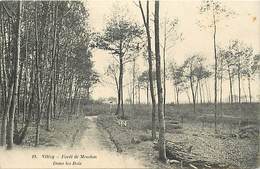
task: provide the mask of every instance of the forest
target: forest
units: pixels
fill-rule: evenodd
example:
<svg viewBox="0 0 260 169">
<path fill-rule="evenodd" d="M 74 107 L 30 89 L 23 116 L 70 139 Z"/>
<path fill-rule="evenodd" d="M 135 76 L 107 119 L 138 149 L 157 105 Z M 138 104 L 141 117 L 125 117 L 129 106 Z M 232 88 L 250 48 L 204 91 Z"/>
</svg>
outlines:
<svg viewBox="0 0 260 169">
<path fill-rule="evenodd" d="M 95 31 L 91 25 L 91 8 L 86 1 L 0 1 L 0 84 L 1 146 L 4 152 L 12 149 L 34 147 L 37 151 L 38 147 L 50 148 L 54 146 L 66 145 L 71 148 L 84 145 L 86 150 L 93 145 L 91 140 L 98 141 L 97 147 L 116 147 L 111 151 L 137 158 L 142 167 L 155 168 L 186 168 L 197 169 L 210 168 L 214 169 L 221 168 L 229 169 L 234 168 L 253 168 L 259 166 L 259 124 L 258 120 L 259 104 L 259 93 L 255 90 L 259 81 L 260 56 L 259 49 L 254 49 L 252 45 L 240 39 L 229 39 L 228 43 L 218 41 L 221 21 L 239 17 L 239 12 L 227 7 L 223 1 L 202 0 L 197 8 L 200 17 L 197 23 L 201 29 L 208 32 L 212 50 L 209 56 L 195 51 L 187 55 L 181 64 L 178 60 L 179 55 L 172 50 L 186 38 L 180 27 L 182 20 L 170 17 L 161 17 L 163 1 L 139 1 L 129 3 L 138 13 L 138 18 L 133 19 L 128 11 L 115 4 L 106 18 L 102 31 Z M 94 61 L 97 50 L 105 52 L 112 60 L 102 73 L 94 68 L 103 66 Z M 101 84 L 114 91 L 112 96 L 95 99 L 95 87 Z M 252 22 L 259 22 L 255 16 Z M 109 91 L 97 91 L 104 94 Z"/>
</svg>

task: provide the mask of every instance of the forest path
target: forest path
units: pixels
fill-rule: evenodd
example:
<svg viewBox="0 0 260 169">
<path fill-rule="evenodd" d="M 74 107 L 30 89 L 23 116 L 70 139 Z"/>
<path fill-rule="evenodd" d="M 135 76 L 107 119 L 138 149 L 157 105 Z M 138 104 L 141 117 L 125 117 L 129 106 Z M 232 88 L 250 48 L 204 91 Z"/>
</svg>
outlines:
<svg viewBox="0 0 260 169">
<path fill-rule="evenodd" d="M 83 133 L 83 137 L 82 135 L 81 138 L 80 143 L 74 146 L 74 149 L 88 150 L 88 151 L 92 150 L 99 151 L 105 150 L 116 151 L 115 147 L 109 138 L 108 134 L 103 130 L 97 127 L 97 116 L 85 116 L 88 126 Z"/>
<path fill-rule="evenodd" d="M 116 152 L 116 148 L 114 144 L 110 139 L 108 133 L 104 130 L 97 126 L 97 116 L 86 116 L 85 118 L 88 125 L 87 129 L 85 130 L 81 139 L 80 143 L 74 146 L 73 149 L 82 151 L 86 152 L 86 155 L 90 155 L 93 156 L 93 160 L 89 159 L 86 166 L 84 167 L 91 168 L 145 168 L 140 160 L 138 160 L 131 156 L 121 153 Z"/>
<path fill-rule="evenodd" d="M 97 116 L 88 116 L 83 120 L 78 125 L 85 129 L 69 128 L 75 131 L 72 141 L 71 137 L 67 137 L 66 140 L 61 141 L 61 144 L 65 142 L 69 143 L 61 146 L 63 147 L 48 147 L 44 146 L 36 148 L 32 147 L 22 147 L 16 146 L 14 150 L 8 151 L 0 149 L 0 168 L 27 168 L 72 168 L 145 168 L 143 161 L 135 159 L 134 156 L 116 152 L 116 148 L 112 141 L 111 141 L 107 132 L 101 128 L 97 126 Z M 83 132 L 78 132 L 78 130 L 83 130 Z M 73 122 L 79 122 L 78 120 Z M 69 130 L 66 127 L 65 130 Z"/>
</svg>

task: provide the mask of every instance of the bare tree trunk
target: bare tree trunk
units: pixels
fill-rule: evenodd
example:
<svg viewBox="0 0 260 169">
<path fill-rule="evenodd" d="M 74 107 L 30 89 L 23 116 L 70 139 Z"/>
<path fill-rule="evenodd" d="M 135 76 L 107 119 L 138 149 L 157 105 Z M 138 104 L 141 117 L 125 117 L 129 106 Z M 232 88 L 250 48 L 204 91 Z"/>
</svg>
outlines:
<svg viewBox="0 0 260 169">
<path fill-rule="evenodd" d="M 251 77 L 249 73 L 248 78 L 248 87 L 249 99 L 249 103 L 252 103 L 252 99 L 251 88 Z"/>
<path fill-rule="evenodd" d="M 2 115 L 1 132 L 1 146 L 5 146 L 6 144 L 6 134 L 7 120 L 8 116 L 6 108 L 7 108 L 7 102 L 5 101 L 9 100 L 5 97 L 7 97 L 6 92 L 7 88 L 6 81 L 5 64 L 5 45 L 4 40 L 6 37 L 5 38 L 4 23 L 4 19 L 3 21 L 4 15 L 2 11 L 5 9 L 1 8 L 1 36 L 2 34 L 1 41 L 1 56 L 0 61 L 1 67 L 0 71 L 1 77 L 2 97 L 2 106 L 3 104 L 2 111 L 3 109 Z"/>
<path fill-rule="evenodd" d="M 117 106 L 116 115 L 119 115 L 120 109 L 120 108 L 121 94 L 119 86 L 119 85 L 118 83 L 117 97 Z"/>
<path fill-rule="evenodd" d="M 16 34 L 16 52 L 15 50 L 16 55 L 14 69 L 14 75 L 13 90 L 13 94 L 11 106 L 9 115 L 9 119 L 7 127 L 7 149 L 9 150 L 13 148 L 13 144 L 14 128 L 14 123 L 15 109 L 17 102 L 18 83 L 19 81 L 19 73 L 20 55 L 20 51 L 21 35 L 21 31 L 20 27 L 21 23 L 22 2 L 23 1 L 18 1 L 17 4 L 17 20 L 15 32 Z"/>
<path fill-rule="evenodd" d="M 53 86 L 51 88 L 51 93 L 49 94 L 53 93 L 52 104 L 50 105 L 54 106 L 52 108 L 53 111 L 47 113 L 52 113 L 53 116 L 55 116 L 56 112 L 56 53 L 57 31 L 57 24 L 58 8 L 58 2 L 53 8 L 53 24 L 54 28 L 53 33 L 53 44 L 51 53 L 52 57 L 52 64 L 51 77 L 49 78 L 52 78 L 51 82 L 53 82 L 49 85 Z M 49 114 L 48 116 L 50 116 Z"/>
<path fill-rule="evenodd" d="M 118 85 L 119 86 L 118 89 L 119 89 L 118 92 L 118 97 L 117 112 L 116 114 L 119 115 L 121 109 L 122 117 L 124 116 L 122 103 L 123 103 L 123 90 L 122 92 L 123 88 L 122 84 L 123 82 L 123 57 L 121 51 L 122 53 L 122 42 L 120 42 L 120 47 L 119 62 L 119 70 Z"/>
<path fill-rule="evenodd" d="M 160 51 L 159 26 L 159 0 L 157 1 L 155 1 L 155 8 L 154 21 L 155 39 L 155 47 L 156 65 L 156 73 L 158 100 L 158 111 L 159 129 L 159 140 L 158 144 L 159 150 L 159 159 L 164 162 L 166 163 L 167 161 L 166 153 L 165 136 L 165 124 L 163 108 L 163 98 L 162 93 L 161 74 Z"/>
<path fill-rule="evenodd" d="M 179 90 L 177 86 L 176 87 L 176 102 L 178 106 L 179 104 Z"/>
<path fill-rule="evenodd" d="M 241 83 L 240 70 L 240 65 L 238 68 L 238 76 L 237 74 L 238 82 L 238 101 L 240 105 L 241 102 Z M 239 62 L 239 64 L 240 64 L 240 63 Z"/>
<path fill-rule="evenodd" d="M 67 120 L 70 121 L 72 113 L 72 105 L 73 107 L 72 102 L 72 98 L 73 84 L 73 79 L 74 79 L 73 75 L 71 75 L 69 85 L 70 85 L 69 90 L 69 107 L 67 113 Z"/>
<path fill-rule="evenodd" d="M 141 102 L 141 94 L 140 91 L 141 93 L 140 85 L 138 82 L 138 101 L 140 106 Z"/>
<path fill-rule="evenodd" d="M 233 92 L 232 83 L 232 79 L 230 69 L 228 66 L 228 73 L 229 79 L 229 83 L 230 97 L 230 102 L 232 105 L 233 101 Z"/>
<path fill-rule="evenodd" d="M 163 88 L 163 92 L 164 96 L 162 97 L 164 97 L 163 102 L 163 106 L 164 116 L 166 112 L 165 110 L 166 98 L 166 42 L 167 38 L 166 27 L 166 19 L 165 17 L 164 30 L 164 38 L 163 53 L 163 85 L 164 83 Z"/>
<path fill-rule="evenodd" d="M 221 119 L 223 119 L 223 73 L 221 69 L 220 85 L 220 107 Z M 221 61 L 221 65 L 222 67 L 222 63 Z"/>
<path fill-rule="evenodd" d="M 149 82 L 147 82 L 146 91 L 146 100 L 148 106 L 149 103 Z"/>
<path fill-rule="evenodd" d="M 19 139 L 18 141 L 17 139 L 17 143 L 20 144 L 22 143 L 27 133 L 28 128 L 31 121 L 32 113 L 33 106 L 35 93 L 35 84 L 34 80 L 35 82 L 34 71 L 34 65 L 32 61 L 32 68 L 30 86 L 32 92 L 31 95 L 29 103 L 28 112 L 28 116 L 25 122 L 25 125 L 20 133 L 21 133 Z"/>
<path fill-rule="evenodd" d="M 29 33 L 28 28 L 29 30 L 28 25 L 28 21 L 26 19 L 26 14 L 24 14 L 25 20 L 26 20 L 25 27 L 25 65 L 24 80 L 25 78 L 24 83 L 24 90 L 23 103 L 23 107 L 22 122 L 22 126 L 24 125 L 25 121 L 25 112 L 27 112 L 27 106 L 28 98 L 27 100 L 28 90 L 27 84 L 28 82 L 28 77 L 27 79 L 28 75 L 28 40 L 29 38 L 28 31 Z"/>
<path fill-rule="evenodd" d="M 20 108 L 21 104 L 20 103 L 20 99 L 21 85 L 21 79 L 23 78 L 21 78 L 23 74 L 23 69 L 24 65 L 23 67 L 24 60 L 23 62 L 21 62 L 19 73 L 19 78 L 20 76 L 18 83 L 18 87 L 17 102 L 17 121 L 19 121 L 20 117 Z"/>
<path fill-rule="evenodd" d="M 136 62 L 135 64 L 136 60 L 134 58 L 133 63 L 133 70 L 132 74 L 133 72 L 132 76 L 133 75 L 132 79 L 133 77 L 132 81 L 133 79 L 132 84 L 133 82 L 132 91 L 132 97 L 133 111 L 135 107 L 134 108 L 135 100 L 135 78 L 136 80 L 135 75 L 136 72 L 135 71 L 135 66 Z"/>
<path fill-rule="evenodd" d="M 9 94 L 7 100 L 7 105 L 4 112 L 2 120 L 1 133 L 1 145 L 4 146 L 6 145 L 7 139 L 7 134 L 8 130 L 7 132 L 8 125 L 9 111 L 10 113 L 12 99 L 13 95 L 12 95 L 14 87 L 13 88 L 14 84 L 13 82 L 9 88 L 9 92 L 8 92 Z"/>
<path fill-rule="evenodd" d="M 199 92 L 200 100 L 200 104 L 202 104 L 203 103 L 202 98 L 202 91 L 201 82 L 199 82 L 198 86 L 199 84 Z"/>
<path fill-rule="evenodd" d="M 205 90 L 203 81 L 201 85 L 202 91 L 202 95 L 203 103 L 207 102 L 205 100 Z M 205 80 L 204 79 L 204 81 L 205 81 Z"/>
<path fill-rule="evenodd" d="M 193 82 L 192 76 L 191 73 L 189 78 L 190 80 L 190 87 L 192 95 L 193 107 L 193 112 L 195 115 L 196 111 L 196 94 L 195 94 Z M 193 69 L 191 68 L 190 68 L 191 70 Z"/>
<path fill-rule="evenodd" d="M 214 114 L 215 121 L 214 119 L 215 123 L 215 134 L 217 131 L 217 64 L 218 66 L 217 59 L 216 43 L 216 21 L 214 7 L 213 10 L 213 24 L 214 28 L 213 39 L 214 55 L 214 61 L 215 59 L 214 68 L 214 72 L 215 70 L 214 75 L 214 113 L 215 115 Z"/>
<path fill-rule="evenodd" d="M 119 57 L 120 57 L 119 61 L 120 59 L 120 66 L 119 70 L 120 68 L 119 75 L 119 82 L 120 98 L 120 103 L 119 108 L 120 106 L 119 111 L 121 108 L 121 117 L 124 118 L 125 118 L 124 115 L 124 107 L 123 103 L 124 105 L 123 98 L 123 69 L 124 71 L 123 64 L 123 56 L 121 56 L 121 53 Z"/>
<path fill-rule="evenodd" d="M 119 113 L 120 101 L 121 97 L 120 99 L 121 96 L 119 86 L 118 81 L 116 77 L 116 75 L 114 78 L 116 83 L 117 95 L 117 106 L 116 115 L 120 114 Z"/>
<path fill-rule="evenodd" d="M 41 85 L 40 68 L 40 59 L 38 45 L 39 40 L 38 37 L 38 26 L 37 22 L 38 22 L 37 2 L 35 2 L 35 52 L 36 58 L 35 56 L 36 63 L 35 61 L 36 71 L 36 75 L 37 95 L 37 112 L 38 110 L 36 125 L 35 142 L 35 146 L 37 146 L 39 145 L 40 133 L 40 129 L 41 119 L 42 111 L 41 94 Z"/>
<path fill-rule="evenodd" d="M 50 82 L 50 86 L 49 95 L 47 111 L 47 115 L 46 128 L 47 131 L 50 131 L 51 119 L 52 110 L 51 109 L 52 105 L 51 107 L 52 101 L 52 91 L 51 93 L 52 89 L 52 85 L 53 87 L 52 82 L 53 79 L 51 77 Z"/>
<path fill-rule="evenodd" d="M 147 37 L 147 43 L 148 59 L 149 73 L 149 77 L 150 89 L 152 105 L 152 138 L 155 139 L 156 139 L 156 124 L 155 126 L 156 120 L 156 107 L 155 94 L 154 89 L 152 72 L 153 70 L 152 52 L 151 41 L 150 28 L 149 23 L 150 19 L 149 14 L 149 0 L 147 0 L 146 5 L 146 19 L 145 17 L 141 3 L 141 1 L 139 1 L 139 4 L 142 16 L 146 31 Z"/>
</svg>

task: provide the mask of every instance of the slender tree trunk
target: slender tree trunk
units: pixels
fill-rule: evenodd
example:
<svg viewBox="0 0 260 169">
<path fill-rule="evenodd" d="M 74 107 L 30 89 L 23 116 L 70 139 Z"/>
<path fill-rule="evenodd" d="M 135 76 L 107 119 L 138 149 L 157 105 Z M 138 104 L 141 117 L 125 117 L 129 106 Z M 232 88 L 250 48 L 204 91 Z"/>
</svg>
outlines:
<svg viewBox="0 0 260 169">
<path fill-rule="evenodd" d="M 213 10 L 213 24 L 214 30 L 213 35 L 213 39 L 214 55 L 214 59 L 215 61 L 214 66 L 215 64 L 214 69 L 214 113 L 215 115 L 214 114 L 215 121 L 214 119 L 215 123 L 215 134 L 217 131 L 217 64 L 218 66 L 217 59 L 216 43 L 216 21 L 214 7 Z"/>
<path fill-rule="evenodd" d="M 205 92 L 204 83 L 201 84 L 202 89 L 202 93 L 203 103 L 207 102 L 205 100 L 206 95 L 205 97 Z M 204 81 L 205 83 L 205 80 Z"/>
<path fill-rule="evenodd" d="M 250 105 L 252 103 L 252 99 L 251 88 L 251 77 L 249 73 L 247 80 L 248 78 L 248 86 L 249 100 Z"/>
<path fill-rule="evenodd" d="M 138 96 L 139 106 L 141 103 L 141 94 L 140 91 L 141 93 L 140 85 L 138 82 Z"/>
<path fill-rule="evenodd" d="M 6 39 L 5 35 L 4 26 L 4 20 L 3 22 L 4 15 L 2 11 L 4 10 L 2 6 L 1 11 L 1 36 L 1 56 L 0 60 L 1 67 L 0 71 L 1 77 L 2 97 L 2 115 L 1 132 L 1 146 L 5 146 L 6 144 L 6 134 L 7 120 L 8 116 L 6 108 L 7 108 L 7 102 L 5 101 L 9 100 L 6 98 L 6 92 L 7 88 L 6 83 L 7 79 L 6 81 L 5 64 L 5 37 Z"/>
<path fill-rule="evenodd" d="M 233 101 L 233 94 L 232 83 L 232 79 L 230 69 L 228 66 L 228 73 L 229 79 L 229 83 L 230 97 L 230 102 L 232 105 Z"/>
<path fill-rule="evenodd" d="M 241 83 L 240 70 L 240 65 L 238 68 L 238 76 L 237 74 L 238 82 L 238 101 L 240 105 L 241 102 Z"/>
<path fill-rule="evenodd" d="M 28 128 L 31 121 L 32 113 L 33 106 L 35 94 L 35 84 L 34 80 L 35 82 L 34 71 L 34 64 L 32 61 L 32 70 L 31 74 L 30 87 L 31 91 L 30 89 L 31 92 L 32 90 L 31 95 L 28 108 L 28 114 L 27 118 L 25 122 L 25 125 L 20 133 L 21 133 L 20 136 L 19 140 L 16 142 L 19 144 L 21 144 L 23 141 L 27 133 Z"/>
<path fill-rule="evenodd" d="M 72 102 L 72 98 L 73 84 L 73 79 L 74 79 L 73 75 L 71 75 L 70 79 L 70 83 L 69 86 L 70 84 L 69 91 L 69 107 L 67 113 L 67 117 L 68 121 L 70 121 L 72 114 L 72 105 L 73 107 Z"/>
<path fill-rule="evenodd" d="M 0 112 L 2 115 L 4 110 L 3 108 L 5 103 L 3 99 L 4 99 L 3 90 L 4 90 L 3 85 L 2 69 L 2 60 L 4 48 L 3 39 L 2 41 L 3 37 L 3 30 L 2 23 L 3 25 L 2 21 L 3 13 L 4 8 L 3 10 L 1 5 L 0 10 L 0 22 L 1 20 L 0 30 L 1 34 L 0 35 L 0 45 L 1 43 L 0 50 L 1 48 L 0 55 L 0 87 L 1 91 L 0 96 L 1 100 L 0 98 L 0 107 L 2 111 L 0 111 Z"/>
<path fill-rule="evenodd" d="M 119 70 L 118 85 L 118 100 L 117 109 L 117 113 L 115 114 L 119 115 L 120 111 L 121 108 L 122 118 L 123 116 L 123 114 L 122 109 L 123 111 L 122 105 L 123 95 L 123 91 L 122 93 L 123 88 L 122 84 L 123 80 L 122 76 L 123 72 L 123 59 L 122 57 L 124 56 L 121 56 L 122 49 L 121 48 L 122 43 L 120 41 L 120 49 L 119 62 L 120 60 L 119 66 Z"/>
<path fill-rule="evenodd" d="M 147 42 L 148 60 L 149 78 L 150 90 L 152 105 L 152 138 L 155 139 L 156 139 L 156 107 L 155 94 L 154 89 L 152 72 L 153 70 L 153 63 L 151 41 L 150 28 L 149 24 L 150 20 L 149 13 L 149 0 L 147 0 L 146 5 L 146 19 L 145 17 L 141 3 L 141 1 L 139 1 L 139 5 L 141 12 L 142 16 L 146 31 L 147 38 Z"/>
<path fill-rule="evenodd" d="M 223 121 L 223 73 L 221 69 L 220 85 L 220 108 L 221 118 Z M 221 68 L 222 66 L 222 61 L 221 63 Z"/>
<path fill-rule="evenodd" d="M 25 119 L 25 112 L 27 112 L 27 104 L 28 100 L 27 99 L 28 92 L 27 88 L 28 89 L 27 85 L 28 81 L 27 76 L 28 78 L 28 38 L 29 40 L 28 31 L 29 33 L 28 28 L 28 21 L 25 19 L 27 18 L 26 14 L 24 14 L 25 22 L 26 22 L 25 25 L 25 65 L 24 80 L 25 78 L 24 83 L 24 88 L 23 103 L 23 107 L 22 122 L 22 126 L 24 125 Z"/>
<path fill-rule="evenodd" d="M 11 104 L 13 95 L 12 95 L 14 87 L 12 86 L 14 86 L 13 82 L 9 88 L 9 92 L 7 93 L 9 93 L 7 101 L 7 105 L 4 112 L 2 120 L 1 133 L 1 145 L 4 146 L 6 145 L 7 139 L 7 134 L 8 130 L 7 132 L 8 125 L 11 125 L 9 124 L 8 123 L 9 113 L 11 108 Z"/>
<path fill-rule="evenodd" d="M 203 103 L 202 98 L 202 91 L 201 82 L 199 82 L 198 86 L 199 84 L 199 90 L 200 100 L 200 104 L 202 104 Z"/>
<path fill-rule="evenodd" d="M 114 77 L 116 85 L 117 93 L 117 108 L 116 115 L 120 114 L 119 113 L 120 99 L 121 96 L 120 93 L 118 81 L 116 75 Z"/>
<path fill-rule="evenodd" d="M 53 110 L 52 115 L 55 116 L 56 112 L 56 99 L 57 101 L 56 96 L 56 45 L 57 39 L 56 41 L 57 37 L 57 24 L 58 8 L 59 7 L 58 3 L 55 4 L 53 8 L 54 13 L 53 19 L 54 17 L 53 22 L 54 29 L 53 32 L 53 40 L 52 53 L 51 51 L 52 57 L 52 74 L 51 72 L 52 84 L 50 85 L 53 85 L 52 89 L 53 91 L 52 90 L 53 94 L 53 98 L 52 100 Z"/>
<path fill-rule="evenodd" d="M 159 26 L 159 0 L 157 1 L 155 1 L 155 8 L 154 21 L 155 39 L 155 47 L 156 65 L 156 74 L 157 86 L 158 104 L 158 111 L 159 129 L 159 140 L 158 144 L 159 150 L 159 159 L 164 162 L 167 162 L 166 152 L 165 137 L 165 124 L 163 108 L 163 97 L 162 93 L 161 74 L 160 51 Z"/>
<path fill-rule="evenodd" d="M 135 107 L 134 108 L 135 100 L 135 78 L 136 80 L 135 76 L 136 72 L 135 71 L 135 66 L 136 62 L 135 64 L 136 60 L 134 58 L 133 63 L 133 70 L 132 74 L 133 72 L 132 76 L 133 75 L 132 79 L 133 77 L 132 81 L 133 79 L 132 84 L 133 82 L 132 91 L 132 97 L 133 111 Z"/>
<path fill-rule="evenodd" d="M 245 98 L 244 102 L 248 102 L 247 93 L 245 90 L 243 80 L 242 78 L 242 82 L 241 86 L 242 84 L 242 88 L 244 95 Z"/>
<path fill-rule="evenodd" d="M 121 110 L 121 115 L 122 113 L 121 117 L 124 118 L 124 107 L 123 103 L 124 105 L 123 98 L 123 69 L 124 71 L 123 64 L 123 55 L 122 57 L 120 53 L 120 66 L 119 77 L 119 81 L 120 97 L 120 104 L 119 106 Z"/>
<path fill-rule="evenodd" d="M 149 82 L 147 82 L 146 91 L 146 100 L 148 106 L 149 103 Z"/>
<path fill-rule="evenodd" d="M 48 102 L 47 113 L 46 130 L 49 131 L 50 131 L 51 119 L 52 110 L 51 109 L 52 105 L 51 107 L 52 101 L 52 91 L 51 93 L 52 89 L 52 85 L 53 87 L 52 82 L 53 79 L 51 77 L 50 82 L 49 97 Z"/>
<path fill-rule="evenodd" d="M 119 115 L 120 109 L 120 108 L 121 94 L 119 85 L 118 83 L 117 97 L 117 106 L 116 115 Z"/>
<path fill-rule="evenodd" d="M 190 87 L 192 95 L 193 107 L 193 112 L 195 115 L 196 111 L 196 95 L 194 89 L 193 81 L 192 76 L 192 75 L 191 73 L 189 79 L 190 77 Z M 190 68 L 191 70 L 193 69 L 191 68 Z"/>
<path fill-rule="evenodd" d="M 25 62 L 23 61 L 20 66 L 19 75 L 20 79 L 19 77 L 18 85 L 18 89 L 17 100 L 17 121 L 19 121 L 20 117 L 20 112 L 21 108 L 20 110 L 21 105 L 20 102 L 21 88 L 21 79 L 23 78 L 21 78 L 23 75 L 23 66 L 24 68 L 23 64 Z"/>
<path fill-rule="evenodd" d="M 9 115 L 9 119 L 7 127 L 7 149 L 9 150 L 13 148 L 13 144 L 14 128 L 14 123 L 15 109 L 17 102 L 18 83 L 19 81 L 19 73 L 20 55 L 20 51 L 21 35 L 21 31 L 20 27 L 21 23 L 22 2 L 23 1 L 18 1 L 17 4 L 17 17 L 15 33 L 16 33 L 16 45 L 15 56 L 16 54 L 14 69 L 14 75 L 13 90 L 13 94 L 11 106 Z"/>
<path fill-rule="evenodd" d="M 179 104 L 179 90 L 177 86 L 176 87 L 176 102 L 178 106 Z"/>
<path fill-rule="evenodd" d="M 165 17 L 164 30 L 164 38 L 163 53 L 163 92 L 164 96 L 163 94 L 164 99 L 163 100 L 163 106 L 164 116 L 166 112 L 165 110 L 166 98 L 166 42 L 167 38 L 166 27 L 166 19 Z"/>
<path fill-rule="evenodd" d="M 208 79 L 205 83 L 206 93 L 207 103 L 211 102 L 209 101 L 210 99 L 208 98 L 210 98 L 209 94 L 208 85 Z"/>
<path fill-rule="evenodd" d="M 37 2 L 35 2 L 35 57 L 36 75 L 37 79 L 36 77 L 37 95 L 37 112 L 38 110 L 36 125 L 35 142 L 35 146 L 37 146 L 39 145 L 40 133 L 40 129 L 41 119 L 42 111 L 41 94 L 41 85 L 40 68 L 40 64 L 41 60 L 40 60 L 38 44 L 39 43 L 38 34 L 38 26 L 37 22 L 38 22 Z"/>
</svg>

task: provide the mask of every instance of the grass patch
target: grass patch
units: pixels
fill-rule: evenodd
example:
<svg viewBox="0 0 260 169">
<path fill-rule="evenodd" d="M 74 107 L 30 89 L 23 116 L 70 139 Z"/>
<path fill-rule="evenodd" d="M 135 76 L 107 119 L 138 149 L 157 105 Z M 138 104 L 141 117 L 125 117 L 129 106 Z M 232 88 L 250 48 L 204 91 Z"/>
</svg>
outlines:
<svg viewBox="0 0 260 169">
<path fill-rule="evenodd" d="M 50 147 L 70 147 L 74 145 L 79 144 L 82 134 L 86 129 L 88 127 L 87 123 L 85 119 L 81 117 L 73 117 L 69 122 L 66 118 L 56 119 L 52 120 L 51 125 L 51 131 L 47 131 L 45 125 L 45 121 L 42 121 L 42 124 L 40 130 L 40 142 L 39 146 Z M 35 138 L 35 128 L 33 124 L 28 128 L 28 132 L 23 144 L 23 146 L 34 146 Z"/>
</svg>

